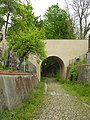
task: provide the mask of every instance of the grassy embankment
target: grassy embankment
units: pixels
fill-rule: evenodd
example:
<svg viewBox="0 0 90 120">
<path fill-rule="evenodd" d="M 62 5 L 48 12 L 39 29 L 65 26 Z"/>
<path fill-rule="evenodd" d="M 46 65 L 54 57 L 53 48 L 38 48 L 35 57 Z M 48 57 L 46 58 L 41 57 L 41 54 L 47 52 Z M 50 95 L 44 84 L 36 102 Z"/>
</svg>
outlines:
<svg viewBox="0 0 90 120">
<path fill-rule="evenodd" d="M 90 105 L 90 85 L 82 83 L 77 83 L 66 80 L 61 80 L 57 78 L 56 77 L 57 80 L 65 90 L 69 93 L 78 97 L 81 101 Z"/>
<path fill-rule="evenodd" d="M 0 112 L 0 120 L 32 120 L 34 115 L 34 113 L 37 108 L 41 102 L 43 98 L 44 87 L 44 83 L 42 82 L 40 82 L 38 86 L 33 90 L 25 101 L 23 101 L 23 103 L 17 108 L 11 111 Z"/>
</svg>

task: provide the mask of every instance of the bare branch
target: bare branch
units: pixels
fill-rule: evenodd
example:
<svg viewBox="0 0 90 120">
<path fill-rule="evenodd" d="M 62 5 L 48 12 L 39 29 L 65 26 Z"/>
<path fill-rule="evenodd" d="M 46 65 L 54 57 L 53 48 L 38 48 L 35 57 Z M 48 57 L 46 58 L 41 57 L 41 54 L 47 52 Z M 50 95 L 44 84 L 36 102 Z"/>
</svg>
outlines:
<svg viewBox="0 0 90 120">
<path fill-rule="evenodd" d="M 75 12 L 75 17 L 79 18 L 78 19 L 80 31 L 80 37 L 81 39 L 85 38 L 85 36 L 90 29 L 90 25 L 88 23 L 88 18 L 90 14 L 90 0 L 73 0 L 73 1 L 71 5 L 73 9 Z M 84 33 L 84 38 L 83 36 Z"/>
</svg>

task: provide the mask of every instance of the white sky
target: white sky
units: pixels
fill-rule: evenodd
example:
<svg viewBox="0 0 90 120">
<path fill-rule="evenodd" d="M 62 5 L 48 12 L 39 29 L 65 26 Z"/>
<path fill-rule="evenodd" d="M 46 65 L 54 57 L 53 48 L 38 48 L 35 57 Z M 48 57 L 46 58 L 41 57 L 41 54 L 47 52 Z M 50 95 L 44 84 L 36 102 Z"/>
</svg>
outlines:
<svg viewBox="0 0 90 120">
<path fill-rule="evenodd" d="M 49 7 L 54 4 L 58 3 L 60 7 L 60 8 L 65 9 L 65 0 L 30 0 L 32 4 L 34 13 L 35 13 L 35 16 L 39 16 L 39 15 L 43 16 L 44 14 L 44 12 L 45 14 L 48 8 Z"/>
</svg>

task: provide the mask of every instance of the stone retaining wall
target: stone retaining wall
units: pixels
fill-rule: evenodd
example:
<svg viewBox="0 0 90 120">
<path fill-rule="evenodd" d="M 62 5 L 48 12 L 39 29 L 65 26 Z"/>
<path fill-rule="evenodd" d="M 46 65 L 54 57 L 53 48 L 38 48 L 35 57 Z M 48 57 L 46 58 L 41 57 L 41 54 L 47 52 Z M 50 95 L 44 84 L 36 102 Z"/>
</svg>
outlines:
<svg viewBox="0 0 90 120">
<path fill-rule="evenodd" d="M 90 84 L 90 65 L 82 65 L 78 66 L 75 66 L 77 70 L 78 74 L 78 81 L 82 82 L 86 82 L 86 83 Z M 67 70 L 67 80 L 70 76 L 70 67 L 68 67 Z"/>
<path fill-rule="evenodd" d="M 35 76 L 37 75 L 29 74 L 14 74 L 16 75 L 10 74 L 12 75 L 6 74 L 0 74 L 0 109 L 1 111 L 6 109 L 10 110 L 12 109 L 21 103 L 23 99 L 27 97 L 29 92 L 37 85 L 38 81 L 37 77 Z"/>
</svg>

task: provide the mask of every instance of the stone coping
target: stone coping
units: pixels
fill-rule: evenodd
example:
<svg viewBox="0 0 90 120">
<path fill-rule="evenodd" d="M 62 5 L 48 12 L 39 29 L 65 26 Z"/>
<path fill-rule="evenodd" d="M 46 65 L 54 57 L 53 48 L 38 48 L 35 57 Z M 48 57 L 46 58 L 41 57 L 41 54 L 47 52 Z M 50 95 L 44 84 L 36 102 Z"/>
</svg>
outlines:
<svg viewBox="0 0 90 120">
<path fill-rule="evenodd" d="M 76 65 L 72 65 L 75 66 L 79 67 L 84 66 L 90 66 L 90 64 L 78 64 Z M 73 66 L 69 66 L 67 67 L 71 67 Z"/>
<path fill-rule="evenodd" d="M 35 73 L 28 72 L 24 72 L 12 71 L 0 71 L 0 75 L 3 75 L 1 74 L 6 75 L 35 75 Z"/>
</svg>

